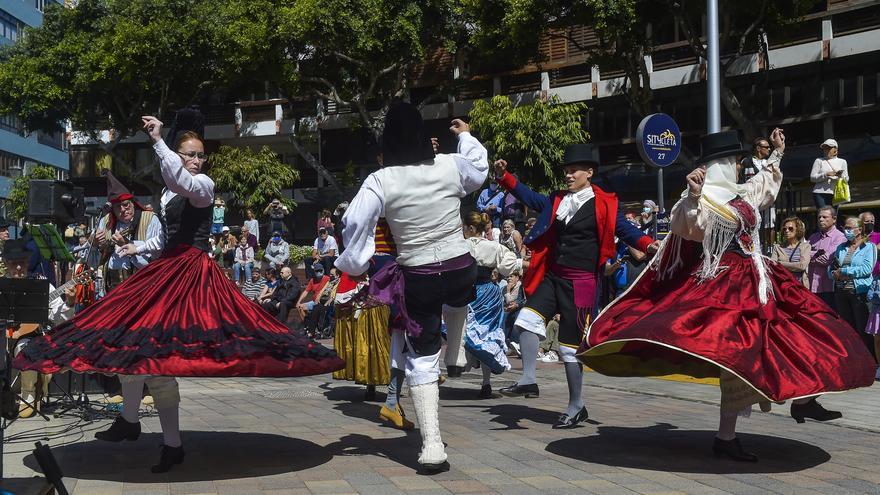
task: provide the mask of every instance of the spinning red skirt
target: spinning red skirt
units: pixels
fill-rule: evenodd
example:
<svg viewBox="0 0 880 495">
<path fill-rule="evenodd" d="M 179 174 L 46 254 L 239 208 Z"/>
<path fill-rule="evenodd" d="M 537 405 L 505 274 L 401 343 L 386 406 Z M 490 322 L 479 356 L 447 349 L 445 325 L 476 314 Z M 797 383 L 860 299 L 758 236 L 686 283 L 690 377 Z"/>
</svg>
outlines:
<svg viewBox="0 0 880 495">
<path fill-rule="evenodd" d="M 287 328 L 274 317 L 244 296 L 204 251 L 188 246 L 180 246 L 127 279 L 107 296 L 68 321 L 55 327 L 46 335 L 32 341 L 16 358 L 13 366 L 22 370 L 30 369 L 50 373 L 65 369 L 77 371 L 145 375 L 232 377 L 237 376 L 273 377 L 304 376 L 327 373 L 342 368 L 345 364 L 334 352 Z"/>
<path fill-rule="evenodd" d="M 682 374 L 698 378 L 718 377 L 722 367 L 739 377 L 768 399 L 780 401 L 873 385 L 876 365 L 856 331 L 780 265 L 766 261 L 768 275 L 774 294 L 765 305 L 758 300 L 758 272 L 752 260 L 731 252 L 725 253 L 721 260 L 722 271 L 715 278 L 699 283 L 693 273 L 700 267 L 699 244 L 682 240 L 682 258 L 685 264 L 669 280 L 657 281 L 657 271 L 648 269 L 627 293 L 607 308 L 590 327 L 585 347 L 578 356 L 588 366 L 601 373 L 614 376 L 656 376 Z"/>
</svg>

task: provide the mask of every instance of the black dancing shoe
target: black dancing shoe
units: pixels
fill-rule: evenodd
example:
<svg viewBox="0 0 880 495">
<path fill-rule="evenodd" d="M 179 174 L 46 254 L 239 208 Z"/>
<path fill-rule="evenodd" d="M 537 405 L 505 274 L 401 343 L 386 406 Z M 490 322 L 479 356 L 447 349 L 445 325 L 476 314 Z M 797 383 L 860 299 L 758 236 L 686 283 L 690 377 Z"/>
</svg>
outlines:
<svg viewBox="0 0 880 495">
<path fill-rule="evenodd" d="M 553 425 L 552 429 L 567 429 L 572 428 L 578 424 L 588 419 L 588 412 L 586 407 L 582 407 L 574 416 L 570 416 L 566 413 L 561 415 L 556 424 Z"/>
<path fill-rule="evenodd" d="M 456 378 L 461 377 L 464 371 L 464 367 L 455 366 L 451 365 L 447 367 L 447 376 L 450 378 Z"/>
<path fill-rule="evenodd" d="M 183 463 L 185 453 L 182 447 L 171 447 L 162 445 L 160 459 L 158 464 L 151 467 L 151 473 L 162 473 L 167 472 L 175 465 Z"/>
<path fill-rule="evenodd" d="M 515 397 L 522 396 L 528 398 L 539 398 L 539 389 L 537 384 L 519 385 L 517 382 L 512 385 L 501 389 L 498 391 L 503 395 L 509 397 Z"/>
<path fill-rule="evenodd" d="M 715 456 L 718 457 L 725 455 L 738 462 L 758 462 L 758 456 L 752 453 L 746 452 L 743 449 L 738 438 L 734 438 L 728 441 L 722 440 L 716 437 L 712 449 Z"/>
<path fill-rule="evenodd" d="M 141 426 L 139 422 L 135 423 L 130 423 L 121 416 L 117 416 L 112 425 L 106 430 L 95 433 L 95 438 L 99 440 L 113 442 L 119 442 L 123 440 L 134 441 L 138 439 L 141 432 Z"/>
<path fill-rule="evenodd" d="M 483 385 L 478 395 L 479 400 L 480 399 L 489 399 L 493 398 L 493 393 L 492 388 L 490 384 L 486 384 L 488 385 Z"/>
<path fill-rule="evenodd" d="M 842 417 L 842 413 L 838 411 L 829 411 L 817 402 L 816 398 L 813 398 L 805 404 L 798 404 L 792 403 L 790 410 L 791 417 L 795 419 L 797 423 L 805 423 L 805 417 L 819 421 L 826 421 L 838 419 Z"/>
<path fill-rule="evenodd" d="M 423 475 L 432 475 L 442 473 L 450 470 L 450 466 L 447 460 L 441 463 L 437 464 L 421 464 L 416 474 Z"/>
</svg>

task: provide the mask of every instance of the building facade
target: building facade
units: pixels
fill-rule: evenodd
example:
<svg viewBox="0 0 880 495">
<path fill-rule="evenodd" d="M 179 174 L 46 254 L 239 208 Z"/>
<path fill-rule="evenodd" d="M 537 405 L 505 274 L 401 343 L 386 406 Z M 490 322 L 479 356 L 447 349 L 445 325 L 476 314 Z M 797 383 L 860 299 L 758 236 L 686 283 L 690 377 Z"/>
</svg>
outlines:
<svg viewBox="0 0 880 495">
<path fill-rule="evenodd" d="M 65 133 L 61 131 L 51 134 L 40 132 L 29 132 L 16 117 L 0 115 L 0 214 L 5 214 L 4 200 L 8 195 L 13 180 L 18 176 L 27 175 L 32 168 L 39 165 L 48 165 L 57 169 L 57 178 L 62 179 L 68 178 L 69 162 Z M 64 5 L 64 1 L 48 0 L 1 0 L 0 5 L 0 47 L 13 44 L 26 35 L 25 28 L 40 26 L 42 22 L 43 12 L 53 4 Z"/>
</svg>

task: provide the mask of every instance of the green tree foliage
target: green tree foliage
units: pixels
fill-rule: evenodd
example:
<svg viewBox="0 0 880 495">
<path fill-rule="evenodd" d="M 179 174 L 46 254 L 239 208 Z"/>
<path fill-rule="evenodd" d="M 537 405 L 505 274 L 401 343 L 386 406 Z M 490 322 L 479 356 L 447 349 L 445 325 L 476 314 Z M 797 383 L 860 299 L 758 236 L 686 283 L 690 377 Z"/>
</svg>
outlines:
<svg viewBox="0 0 880 495">
<path fill-rule="evenodd" d="M 582 126 L 582 117 L 587 108 L 584 103 L 564 104 L 554 98 L 547 102 L 538 100 L 533 104 L 515 106 L 509 97 L 496 96 L 488 101 L 477 100 L 470 113 L 470 125 L 481 137 L 492 160 L 505 158 L 522 181 L 543 190 L 548 190 L 561 187 L 562 183 L 559 165 L 562 161 L 565 145 L 588 142 L 589 136 Z"/>
<path fill-rule="evenodd" d="M 294 183 L 299 179 L 300 173 L 290 166 L 280 161 L 275 153 L 265 145 L 258 152 L 248 148 L 223 146 L 216 152 L 211 154 L 211 167 L 208 173 L 219 190 L 233 194 L 232 206 L 242 213 L 249 208 L 259 214 L 266 205 L 275 198 L 280 198 L 283 189 L 292 188 Z M 291 200 L 282 198 L 282 202 L 292 209 L 297 204 Z"/>
<path fill-rule="evenodd" d="M 499 61 L 508 68 L 518 67 L 527 62 L 542 63 L 538 45 L 544 37 L 559 38 L 586 52 L 586 64 L 599 66 L 600 71 L 624 71 L 624 81 L 615 89 L 627 98 L 636 115 L 643 116 L 659 110 L 651 88 L 651 74 L 644 58 L 669 40 L 657 40 L 657 34 L 678 28 L 696 56 L 705 58 L 705 39 L 701 34 L 705 9 L 705 0 L 582 0 L 574 2 L 559 0 L 463 0 L 472 27 L 470 39 L 483 60 Z M 724 75 L 728 74 L 736 58 L 747 53 L 762 53 L 765 58 L 767 49 L 762 36 L 764 32 L 771 38 L 784 35 L 793 23 L 821 3 L 817 0 L 798 0 L 790 2 L 772 2 L 768 0 L 743 0 L 735 2 L 723 2 L 720 8 L 720 48 Z M 762 113 L 760 101 L 751 102 L 740 100 L 729 87 L 726 78 L 722 76 L 722 104 L 747 137 L 759 134 L 754 117 Z M 583 47 L 572 35 L 572 26 L 588 26 L 594 30 L 599 43 Z M 492 67 L 492 62 L 484 62 L 484 66 Z"/>
<path fill-rule="evenodd" d="M 26 217 L 28 208 L 28 202 L 30 187 L 29 181 L 37 179 L 56 179 L 56 169 L 48 166 L 37 166 L 27 176 L 21 175 L 14 180 L 7 200 L 10 204 L 9 213 L 10 219 L 17 221 Z"/>
</svg>

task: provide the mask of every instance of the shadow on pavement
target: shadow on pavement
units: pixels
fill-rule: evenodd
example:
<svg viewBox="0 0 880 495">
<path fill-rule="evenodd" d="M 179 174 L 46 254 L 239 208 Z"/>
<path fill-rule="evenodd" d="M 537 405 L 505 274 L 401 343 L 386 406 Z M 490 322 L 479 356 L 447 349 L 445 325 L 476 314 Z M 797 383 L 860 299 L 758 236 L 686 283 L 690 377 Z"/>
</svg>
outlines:
<svg viewBox="0 0 880 495">
<path fill-rule="evenodd" d="M 669 424 L 658 424 L 650 427 L 633 428 L 602 426 L 597 429 L 597 434 L 591 436 L 561 439 L 547 445 L 546 450 L 554 454 L 586 462 L 611 466 L 673 472 L 720 474 L 735 473 L 784 473 L 801 471 L 825 463 L 831 459 L 830 454 L 821 448 L 799 441 L 781 437 L 743 433 L 737 434 L 745 450 L 758 454 L 759 463 L 743 463 L 724 458 L 714 458 L 711 449 L 715 431 L 680 430 Z"/>
<path fill-rule="evenodd" d="M 442 408 L 457 408 L 461 407 L 482 409 L 487 413 L 494 416 L 489 421 L 503 425 L 503 428 L 493 428 L 493 430 L 525 430 L 530 428 L 519 424 L 521 420 L 527 420 L 544 425 L 555 425 L 561 413 L 557 411 L 553 411 L 535 408 L 523 405 L 506 403 L 491 405 L 482 401 L 474 401 L 474 405 L 458 405 L 444 404 Z M 589 425 L 602 424 L 590 419 L 580 425 L 576 426 L 573 430 L 579 429 Z M 502 397 L 501 400 L 511 400 Z"/>
<path fill-rule="evenodd" d="M 109 443 L 96 440 L 51 447 L 53 452 L 65 476 L 80 479 L 134 482 L 190 482 L 247 478 L 295 472 L 319 466 L 329 461 L 332 457 L 328 450 L 312 442 L 273 434 L 226 431 L 188 431 L 182 432 L 186 456 L 185 461 L 165 474 L 152 474 L 149 468 L 159 460 L 162 435 L 158 433 L 144 433 L 136 442 Z M 41 472 L 33 455 L 24 458 L 25 466 Z"/>
<path fill-rule="evenodd" d="M 419 469 L 418 457 L 421 446 L 421 439 L 418 432 L 413 430 L 414 435 L 407 435 L 406 437 L 386 438 L 377 439 L 366 435 L 358 434 L 349 434 L 326 446 L 324 451 L 333 456 L 345 456 L 349 455 L 362 456 L 376 456 L 386 458 L 402 466 L 411 468 L 415 471 Z"/>
</svg>

